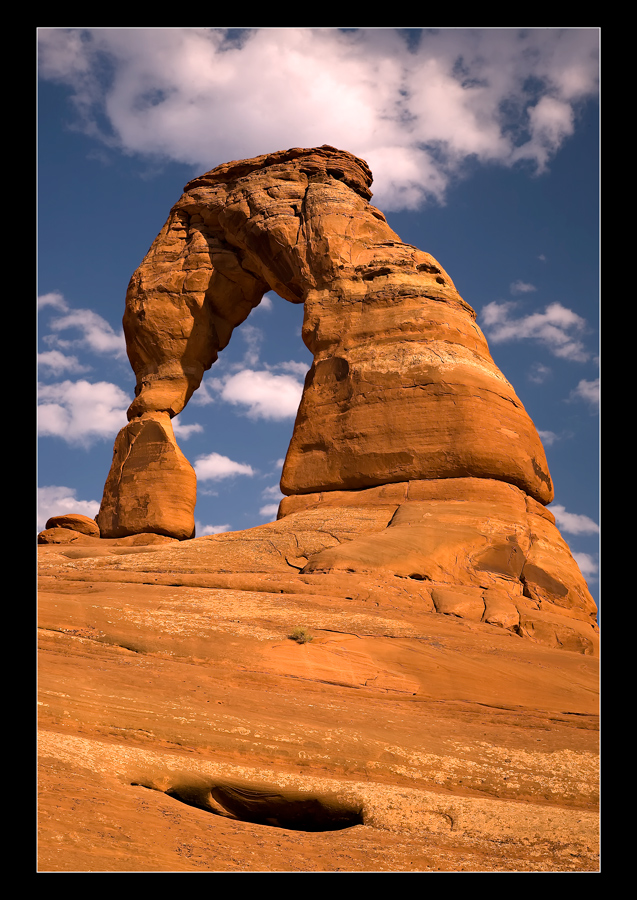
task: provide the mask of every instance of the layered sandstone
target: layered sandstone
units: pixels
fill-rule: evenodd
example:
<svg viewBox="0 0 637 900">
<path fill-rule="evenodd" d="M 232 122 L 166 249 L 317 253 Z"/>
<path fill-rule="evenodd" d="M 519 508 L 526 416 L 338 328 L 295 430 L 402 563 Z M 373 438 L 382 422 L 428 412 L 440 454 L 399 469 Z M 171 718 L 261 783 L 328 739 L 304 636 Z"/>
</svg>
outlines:
<svg viewBox="0 0 637 900">
<path fill-rule="evenodd" d="M 383 534 L 307 561 L 310 570 L 364 572 L 371 566 L 390 574 L 487 588 L 496 575 L 512 596 L 524 594 L 537 601 L 572 608 L 594 622 L 595 608 L 583 578 L 544 506 L 553 499 L 553 488 L 539 434 L 514 391 L 492 359 L 472 308 L 459 296 L 448 273 L 430 255 L 402 242 L 370 200 L 371 173 L 362 159 L 326 146 L 312 149 L 295 149 L 222 165 L 189 183 L 129 285 L 124 322 L 128 354 L 137 378 L 136 396 L 129 410 L 129 423 L 118 436 L 98 520 L 102 537 L 111 538 L 146 532 L 187 539 L 194 535 L 195 475 L 174 441 L 169 419 L 181 411 L 217 355 L 269 288 L 292 302 L 304 304 L 303 340 L 313 354 L 282 475 L 282 516 L 315 495 L 337 497 L 342 506 L 373 502 L 374 490 L 395 485 L 394 497 L 410 500 Z M 440 561 L 442 545 L 455 562 L 451 569 Z"/>
<path fill-rule="evenodd" d="M 127 425 L 118 436 L 96 526 L 81 516 L 55 517 L 40 536 L 40 870 L 53 871 L 592 871 L 598 866 L 598 632 L 595 603 L 549 509 L 554 491 L 538 433 L 511 386 L 494 364 L 471 307 L 459 296 L 449 276 L 430 255 L 402 242 L 370 202 L 371 174 L 363 160 L 328 146 L 286 151 L 219 166 L 189 183 L 129 285 L 124 322 L 128 354 L 138 382 Z M 313 355 L 283 471 L 278 521 L 245 531 L 194 538 L 195 473 L 176 444 L 170 420 L 182 410 L 221 350 L 268 289 L 304 307 L 303 339 Z M 301 644 L 288 638 L 301 626 L 312 640 Z"/>
<path fill-rule="evenodd" d="M 177 445 L 168 411 L 152 411 L 134 419 L 118 433 L 115 443 L 113 460 L 104 491 L 104 496 L 97 519 L 101 536 L 122 537 L 132 534 L 153 533 L 181 539 L 190 539 L 195 535 L 194 511 L 196 496 L 196 476 L 194 470 Z"/>
<path fill-rule="evenodd" d="M 129 410 L 131 436 L 139 421 L 159 412 L 172 417 L 181 411 L 232 334 L 270 288 L 291 302 L 304 304 L 303 340 L 313 355 L 282 476 L 281 489 L 289 495 L 335 490 L 350 490 L 413 480 L 468 477 L 487 478 L 513 484 L 544 505 L 553 499 L 553 488 L 539 435 L 510 384 L 494 364 L 472 308 L 458 294 L 448 273 L 428 254 L 401 241 L 381 212 L 369 204 L 371 175 L 364 161 L 328 146 L 307 150 L 297 149 L 224 165 L 190 182 L 128 286 L 124 324 L 128 354 L 137 379 L 136 396 Z M 141 530 L 134 496 L 122 486 L 117 451 L 98 520 L 103 535 L 109 537 Z M 122 435 L 117 439 L 130 448 L 130 467 L 145 468 L 144 443 Z M 173 531 L 161 531 L 182 538 L 190 525 L 177 520 Z M 168 485 L 156 484 L 156 491 L 167 497 Z M 110 509 L 118 506 L 116 526 Z"/>
<path fill-rule="evenodd" d="M 528 616 L 535 616 L 539 632 L 544 626 L 540 609 L 555 617 L 548 642 L 555 646 L 565 643 L 582 653 L 597 653 L 596 606 L 586 583 L 568 547 L 558 531 L 553 514 L 513 485 L 486 479 L 459 478 L 409 482 L 354 492 L 329 492 L 285 498 L 280 505 L 279 517 L 312 510 L 323 516 L 338 509 L 385 511 L 386 526 L 355 535 L 349 540 L 308 555 L 302 573 L 323 573 L 406 578 L 427 584 L 432 594 L 432 609 L 495 625 L 521 633 L 533 627 Z M 444 604 L 435 601 L 441 590 L 446 598 Z M 562 641 L 555 635 L 563 625 Z"/>
<path fill-rule="evenodd" d="M 598 663 L 593 626 L 571 616 L 556 617 L 524 594 L 513 596 L 500 587 L 423 581 L 386 572 L 302 572 L 308 559 L 383 533 L 395 510 L 387 505 L 345 507 L 324 503 L 254 529 L 182 541 L 151 535 L 102 540 L 82 534 L 71 544 L 41 544 L 39 595 L 39 871 L 91 872 L 544 872 L 595 871 L 598 866 Z M 288 638 L 300 626 L 313 638 L 303 645 Z"/>
<path fill-rule="evenodd" d="M 95 537 L 100 537 L 100 530 L 95 520 L 80 514 L 67 514 L 49 518 L 46 523 L 45 530 L 52 529 L 65 529 Z"/>
</svg>

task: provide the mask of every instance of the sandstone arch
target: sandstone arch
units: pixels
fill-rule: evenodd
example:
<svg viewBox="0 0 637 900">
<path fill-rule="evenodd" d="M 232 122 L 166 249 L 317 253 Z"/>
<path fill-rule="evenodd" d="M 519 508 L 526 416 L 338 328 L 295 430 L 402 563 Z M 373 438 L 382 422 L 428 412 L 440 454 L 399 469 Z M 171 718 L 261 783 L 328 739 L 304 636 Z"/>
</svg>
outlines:
<svg viewBox="0 0 637 900">
<path fill-rule="evenodd" d="M 458 294 L 449 275 L 431 255 L 403 242 L 370 201 L 372 174 L 364 161 L 327 145 L 318 148 L 289 150 L 222 165 L 189 183 L 129 284 L 123 321 L 129 359 L 137 379 L 136 396 L 128 412 L 129 424 L 119 433 L 98 519 L 103 538 L 153 531 L 182 539 L 194 536 L 195 474 L 175 442 L 170 419 L 182 410 L 233 333 L 269 289 L 293 303 L 304 303 L 303 340 L 313 355 L 281 479 L 282 492 L 291 495 L 372 488 L 382 485 L 432 479 L 479 478 L 509 483 L 543 505 L 553 500 L 553 488 L 541 441 L 519 398 L 492 359 L 471 307 Z"/>
<path fill-rule="evenodd" d="M 598 863 L 597 627 L 595 603 L 547 505 L 553 494 L 540 439 L 513 390 L 495 366 L 472 313 L 436 260 L 399 240 L 368 201 L 371 177 L 363 161 L 328 147 L 274 154 L 220 167 L 189 184 L 129 285 L 124 321 L 129 357 L 138 381 L 127 424 L 118 435 L 96 528 L 82 515 L 55 516 L 39 536 L 40 556 L 39 778 L 42 794 L 40 866 L 57 871 L 278 871 L 278 866 L 310 871 L 452 871 L 474 865 L 477 871 L 594 871 Z M 284 497 L 276 523 L 194 539 L 195 473 L 177 446 L 171 424 L 235 329 L 270 288 L 305 308 L 304 340 L 314 353 L 283 473 Z M 313 641 L 302 647 L 286 637 L 297 622 L 311 629 Z M 286 829 L 285 841 L 269 840 L 266 826 Z M 338 842 L 310 834 L 338 829 Z"/>
</svg>

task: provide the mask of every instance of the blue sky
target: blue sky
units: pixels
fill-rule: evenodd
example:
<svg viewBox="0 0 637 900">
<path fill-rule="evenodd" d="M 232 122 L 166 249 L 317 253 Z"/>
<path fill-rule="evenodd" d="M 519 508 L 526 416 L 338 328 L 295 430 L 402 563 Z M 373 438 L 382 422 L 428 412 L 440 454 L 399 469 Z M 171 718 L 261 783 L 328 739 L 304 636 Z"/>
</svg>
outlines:
<svg viewBox="0 0 637 900">
<path fill-rule="evenodd" d="M 134 377 L 126 357 L 121 326 L 126 286 L 189 179 L 221 163 L 296 146 L 334 145 L 367 159 L 374 175 L 373 200 L 402 239 L 432 254 L 450 274 L 462 296 L 476 311 L 496 363 L 512 383 L 543 438 L 556 491 L 552 511 L 597 599 L 599 574 L 599 134 L 597 29 L 152 29 L 53 29 L 38 32 L 38 431 L 39 530 L 49 516 L 69 511 L 95 516 L 110 465 L 114 439 L 133 397 Z M 269 293 L 231 340 L 174 426 L 180 446 L 198 473 L 197 535 L 248 528 L 274 519 L 279 498 L 278 483 L 310 354 L 301 342 L 302 309 Z"/>
</svg>

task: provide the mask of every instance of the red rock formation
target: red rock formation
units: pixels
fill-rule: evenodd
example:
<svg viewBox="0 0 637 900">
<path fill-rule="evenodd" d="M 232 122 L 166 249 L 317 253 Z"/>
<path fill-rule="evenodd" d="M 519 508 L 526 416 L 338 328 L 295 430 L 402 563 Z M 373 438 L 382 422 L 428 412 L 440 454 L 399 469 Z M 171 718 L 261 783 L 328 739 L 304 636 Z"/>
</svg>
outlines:
<svg viewBox="0 0 637 900">
<path fill-rule="evenodd" d="M 471 307 L 460 297 L 447 273 L 430 255 L 402 242 L 370 202 L 371 174 L 363 160 L 325 145 L 314 149 L 296 149 L 223 165 L 190 182 L 129 284 L 124 322 L 129 357 L 137 378 L 136 397 L 129 410 L 129 424 L 119 433 L 98 519 L 102 537 L 115 538 L 146 532 L 184 539 L 194 536 L 195 474 L 176 444 L 169 419 L 180 412 L 236 328 L 271 288 L 290 301 L 305 304 L 303 339 L 313 355 L 281 479 L 281 516 L 316 505 L 375 506 L 379 490 L 395 504 L 393 518 L 374 533 L 352 534 L 348 542 L 307 555 L 304 572 L 380 573 L 477 590 L 475 614 L 521 629 L 516 603 L 523 595 L 539 609 L 548 603 L 589 624 L 597 612 L 582 575 L 544 506 L 553 499 L 553 487 L 539 435 L 510 384 L 495 365 Z M 497 613 L 485 613 L 486 591 L 501 591 Z"/>
<path fill-rule="evenodd" d="M 67 514 L 49 518 L 45 525 L 45 529 L 54 529 L 58 528 L 70 530 L 94 537 L 100 537 L 100 532 L 95 520 L 80 514 Z"/>
<path fill-rule="evenodd" d="M 546 505 L 554 495 L 539 436 L 511 387 L 494 364 L 472 312 L 435 259 L 400 240 L 369 202 L 371 176 L 364 162 L 330 147 L 277 153 L 219 167 L 189 184 L 129 285 L 124 325 L 137 387 L 127 426 L 119 433 L 99 515 L 100 538 L 77 517 L 51 521 L 40 537 L 40 805 L 39 866 L 47 871 L 592 871 L 598 853 L 597 665 L 598 629 L 588 588 Z M 232 334 L 269 289 L 305 307 L 304 341 L 314 354 L 285 464 L 278 520 L 250 530 L 193 538 L 195 474 L 176 444 L 169 419 L 180 412 Z M 310 630 L 313 640 L 303 645 L 287 639 L 298 625 Z"/>
<path fill-rule="evenodd" d="M 526 596 L 511 597 L 499 586 L 426 582 L 384 573 L 299 572 L 309 556 L 407 526 L 391 522 L 397 506 L 374 487 L 377 505 L 337 506 L 333 491 L 315 505 L 254 529 L 181 541 L 149 534 L 105 540 L 62 529 L 77 541 L 39 546 L 38 789 L 38 871 L 98 872 L 229 871 L 238 872 L 593 871 L 598 865 L 598 661 L 591 652 L 595 629 L 581 620 L 552 614 Z M 338 831 L 322 831 L 329 810 L 344 818 Z M 507 508 L 521 525 L 524 518 L 513 487 Z M 299 625 L 314 639 L 304 644 L 288 639 Z M 232 785 L 252 803 L 236 805 L 226 791 Z M 442 540 L 437 559 L 441 569 L 449 559 Z M 310 803 L 307 817 L 298 800 Z"/>
<path fill-rule="evenodd" d="M 195 533 L 194 512 L 196 497 L 196 474 L 176 444 L 168 411 L 146 411 L 143 416 L 134 418 L 120 432 L 116 438 L 113 459 L 97 521 L 102 536 L 116 538 L 133 534 L 152 533 L 183 539 L 193 538 Z"/>
<path fill-rule="evenodd" d="M 382 213 L 369 204 L 371 175 L 363 160 L 326 146 L 308 150 L 296 149 L 223 165 L 189 183 L 129 285 L 124 323 L 129 359 L 137 377 L 136 397 L 129 410 L 130 426 L 117 440 L 127 446 L 129 471 L 146 470 L 146 442 L 133 439 L 141 421 L 153 413 L 179 414 L 231 335 L 270 288 L 292 302 L 305 304 L 303 340 L 314 355 L 280 483 L 285 494 L 362 488 L 409 480 L 468 477 L 490 478 L 513 484 L 543 504 L 553 499 L 553 489 L 540 438 L 514 391 L 493 362 L 471 307 L 459 296 L 449 276 L 430 255 L 402 242 L 388 225 Z M 125 487 L 117 452 L 98 519 L 104 536 L 137 533 L 142 528 L 183 538 L 192 535 L 192 516 L 184 507 L 178 515 L 171 501 L 163 518 L 142 523 L 132 478 Z M 185 478 L 182 458 L 166 428 L 165 485 L 157 482 L 154 490 L 167 498 L 171 480 Z"/>
</svg>

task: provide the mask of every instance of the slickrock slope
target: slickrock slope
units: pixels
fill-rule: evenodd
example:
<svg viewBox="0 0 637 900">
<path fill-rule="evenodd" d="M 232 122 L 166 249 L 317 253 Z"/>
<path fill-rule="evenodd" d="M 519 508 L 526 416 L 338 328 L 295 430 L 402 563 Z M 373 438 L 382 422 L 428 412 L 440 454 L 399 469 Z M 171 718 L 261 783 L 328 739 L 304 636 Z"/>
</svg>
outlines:
<svg viewBox="0 0 637 900">
<path fill-rule="evenodd" d="M 330 147 L 291 150 L 221 166 L 189 183 L 129 285 L 124 322 L 129 357 L 138 382 L 127 425 L 118 435 L 97 523 L 72 515 L 52 518 L 39 537 L 40 871 L 230 872 L 596 871 L 598 867 L 598 637 L 595 602 L 548 508 L 554 490 L 538 434 L 513 389 L 494 364 L 473 313 L 434 258 L 402 242 L 370 202 L 371 175 L 364 161 Z M 282 477 L 283 499 L 277 521 L 248 531 L 194 538 L 195 473 L 175 443 L 170 419 L 180 412 L 236 328 L 270 289 L 305 308 L 303 338 L 313 355 Z"/>
<path fill-rule="evenodd" d="M 40 545 L 39 788 L 39 871 L 230 871 L 234 872 L 589 871 L 597 870 L 598 808 L 597 658 L 585 652 L 580 619 L 567 639 L 564 623 L 519 597 L 520 631 L 486 621 L 491 589 L 459 588 L 449 592 L 422 581 L 386 574 L 301 574 L 298 568 L 309 549 L 346 547 L 353 530 L 378 528 L 383 518 L 378 512 L 354 523 L 342 508 L 333 516 L 297 513 L 251 531 L 179 541 L 148 535 L 108 541 L 77 534 L 74 541 Z M 314 639 L 304 644 L 288 638 L 299 627 Z"/>
</svg>

